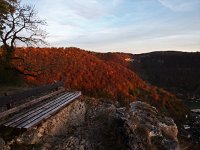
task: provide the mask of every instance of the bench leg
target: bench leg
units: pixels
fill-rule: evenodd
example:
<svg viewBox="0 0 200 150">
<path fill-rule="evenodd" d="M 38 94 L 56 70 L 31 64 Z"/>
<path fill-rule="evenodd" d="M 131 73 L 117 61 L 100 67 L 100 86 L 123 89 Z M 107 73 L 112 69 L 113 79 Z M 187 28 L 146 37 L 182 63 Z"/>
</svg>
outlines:
<svg viewBox="0 0 200 150">
<path fill-rule="evenodd" d="M 7 110 L 11 109 L 12 108 L 12 104 L 11 103 L 7 103 L 9 104 L 6 104 Z"/>
</svg>

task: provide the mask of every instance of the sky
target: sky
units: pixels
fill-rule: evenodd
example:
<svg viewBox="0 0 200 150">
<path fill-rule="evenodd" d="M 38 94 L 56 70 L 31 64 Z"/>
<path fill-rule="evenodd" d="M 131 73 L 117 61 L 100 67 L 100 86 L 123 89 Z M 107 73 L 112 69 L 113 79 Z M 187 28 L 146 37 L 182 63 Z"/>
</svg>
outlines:
<svg viewBox="0 0 200 150">
<path fill-rule="evenodd" d="M 55 47 L 77 47 L 88 50 L 101 52 L 115 51 L 133 53 L 141 53 L 153 51 L 175 50 L 182 51 L 200 51 L 200 0 L 55 0 L 22 0 L 23 3 L 33 5 L 37 11 L 40 18 L 45 19 L 48 25 L 45 27 L 48 34 L 47 40 L 50 46 Z"/>
</svg>

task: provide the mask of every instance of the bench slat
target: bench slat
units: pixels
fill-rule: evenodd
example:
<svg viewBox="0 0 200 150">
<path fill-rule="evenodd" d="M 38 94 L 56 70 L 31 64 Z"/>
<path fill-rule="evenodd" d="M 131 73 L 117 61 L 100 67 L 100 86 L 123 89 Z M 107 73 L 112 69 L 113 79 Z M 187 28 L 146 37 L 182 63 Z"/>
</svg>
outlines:
<svg viewBox="0 0 200 150">
<path fill-rule="evenodd" d="M 25 114 L 29 115 L 29 113 L 30 115 L 32 111 L 37 109 L 37 110 L 41 108 L 42 106 L 47 105 L 44 103 L 49 103 L 49 104 L 54 101 L 52 100 L 51 99 L 53 99 L 53 96 L 50 100 L 50 101 L 44 102 L 41 103 L 34 107 L 28 108 L 27 110 L 20 112 L 8 119 L 1 124 L 7 124 L 7 123 L 12 121 L 13 120 L 14 120 L 19 117 Z M 59 97 L 61 97 L 67 92 L 59 94 Z"/>
<path fill-rule="evenodd" d="M 64 103 L 61 104 L 53 109 L 50 109 L 50 111 L 48 110 L 47 112 L 46 110 L 44 114 L 43 112 L 43 115 L 38 116 L 36 120 L 35 118 L 37 117 L 33 118 L 32 119 L 32 120 L 27 122 L 27 123 L 22 124 L 16 127 L 19 128 L 23 128 L 27 129 L 33 126 L 34 126 L 39 123 L 43 120 L 48 118 L 58 111 L 65 106 L 75 99 L 81 95 L 80 93 L 77 93 L 70 98 L 65 100 Z"/>
<path fill-rule="evenodd" d="M 4 112 L 0 113 L 0 118 L 7 116 L 8 116 L 8 115 L 20 110 L 25 108 L 36 103 L 40 102 L 56 95 L 64 91 L 64 88 L 63 88 L 59 90 L 51 93 L 47 95 L 41 96 L 43 97 L 38 98 L 26 103 L 21 105 L 17 107 L 15 107 Z"/>
<path fill-rule="evenodd" d="M 36 110 L 34 109 L 40 109 L 43 105 L 44 107 L 45 103 L 53 102 L 51 99 L 50 101 L 44 102 L 41 103 L 34 107 L 32 107 L 26 110 L 19 113 L 18 113 L 10 118 L 3 122 L 4 125 L 7 125 L 7 123 L 11 122 L 11 121 L 16 119 L 25 114 L 28 115 L 32 113 L 32 111 Z M 60 97 L 61 96 L 65 94 L 66 93 L 61 93 Z"/>
<path fill-rule="evenodd" d="M 31 110 L 33 111 L 25 112 L 24 113 L 22 112 L 23 113 L 19 115 L 21 116 L 16 117 L 14 116 L 13 118 L 9 119 L 7 123 L 4 123 L 5 126 L 9 126 L 14 127 L 19 124 L 23 122 L 24 120 L 25 122 L 28 116 L 29 118 L 33 117 L 36 113 L 37 115 L 37 111 L 39 111 L 38 113 L 44 111 L 41 109 L 46 108 L 46 109 L 61 101 L 63 97 L 64 98 L 70 96 L 71 93 L 68 92 L 59 97 L 54 100 L 51 101 L 46 103 L 47 104 L 41 104 L 41 105 L 39 108 L 38 106 L 35 108 Z"/>
<path fill-rule="evenodd" d="M 12 127 L 16 127 L 21 125 L 22 124 L 26 124 L 27 122 L 31 122 L 33 120 L 37 119 L 37 117 L 43 115 L 50 110 L 54 108 L 59 106 L 60 103 L 62 103 L 62 101 L 70 97 L 72 96 L 69 96 L 69 97 L 68 96 L 64 97 L 59 101 L 55 103 L 53 103 L 49 106 L 44 107 L 42 108 L 38 111 L 37 111 L 30 115 L 25 117 L 17 122 L 14 123 L 8 126 Z"/>
</svg>

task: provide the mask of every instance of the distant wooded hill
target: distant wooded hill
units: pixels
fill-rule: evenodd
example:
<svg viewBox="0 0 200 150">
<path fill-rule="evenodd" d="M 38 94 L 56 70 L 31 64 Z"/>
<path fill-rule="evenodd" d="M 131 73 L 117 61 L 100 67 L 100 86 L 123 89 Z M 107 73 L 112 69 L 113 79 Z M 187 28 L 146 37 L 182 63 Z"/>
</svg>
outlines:
<svg viewBox="0 0 200 150">
<path fill-rule="evenodd" d="M 119 101 L 123 105 L 125 105 L 132 101 L 138 100 L 145 101 L 151 104 L 157 108 L 164 113 L 176 118 L 180 118 L 184 116 L 187 110 L 182 104 L 182 103 L 178 101 L 174 95 L 166 91 L 155 86 L 153 86 L 147 83 L 142 79 L 138 75 L 135 71 L 140 69 L 141 66 L 137 65 L 135 69 L 134 64 L 136 60 L 141 63 L 143 61 L 141 56 L 134 55 L 130 54 L 116 53 L 110 53 L 102 54 L 98 53 L 90 52 L 76 48 L 18 48 L 16 51 L 15 56 L 22 59 L 12 60 L 15 67 L 23 76 L 27 83 L 39 85 L 44 84 L 51 83 L 57 81 L 63 80 L 66 88 L 77 90 L 80 90 L 86 95 L 97 97 L 102 97 L 111 99 L 115 101 Z"/>
<path fill-rule="evenodd" d="M 115 53 L 102 54 L 98 54 L 99 57 L 105 60 L 111 61 L 122 65 L 128 68 L 139 75 L 142 79 L 152 84 L 163 88 L 169 90 L 169 91 L 178 95 L 188 96 L 192 97 L 192 96 L 196 95 L 196 97 L 200 97 L 200 52 L 192 52 L 192 53 L 172 51 L 168 51 L 164 52 L 154 52 L 142 54 L 135 55 L 131 54 Z M 129 61 L 125 60 L 125 58 L 129 58 Z"/>
</svg>

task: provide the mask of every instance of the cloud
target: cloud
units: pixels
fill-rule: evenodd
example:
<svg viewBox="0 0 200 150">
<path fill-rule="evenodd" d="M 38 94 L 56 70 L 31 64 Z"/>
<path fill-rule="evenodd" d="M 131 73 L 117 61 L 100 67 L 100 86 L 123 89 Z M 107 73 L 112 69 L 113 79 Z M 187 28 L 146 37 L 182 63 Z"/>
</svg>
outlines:
<svg viewBox="0 0 200 150">
<path fill-rule="evenodd" d="M 39 13 L 40 17 L 45 18 L 48 24 L 47 31 L 49 34 L 48 40 L 51 46 L 75 46 L 91 50 L 101 51 L 99 50 L 122 50 L 131 52 L 130 50 L 134 48 L 141 50 L 153 50 L 158 49 L 173 48 L 194 47 L 192 48 L 198 47 L 198 40 L 200 40 L 199 36 L 197 36 L 200 32 L 200 22 L 199 17 L 200 9 L 196 9 L 199 7 L 200 0 L 124 0 L 55 0 L 57 1 L 43 0 L 38 1 L 32 0 L 22 0 L 34 4 Z M 193 12 L 194 9 L 197 13 Z"/>
<path fill-rule="evenodd" d="M 198 0 L 158 0 L 163 6 L 169 8 L 170 10 L 177 11 L 189 11 L 197 9 L 200 9 L 200 1 Z"/>
<path fill-rule="evenodd" d="M 99 31 L 92 32 L 78 39 L 79 43 L 89 44 L 98 45 L 103 45 L 111 43 L 122 43 L 126 41 L 140 41 L 149 39 L 153 39 L 162 38 L 170 36 L 175 36 L 179 35 L 179 36 L 187 34 L 196 34 L 199 28 L 197 24 L 195 27 L 194 25 L 192 29 L 187 27 L 188 25 L 184 24 L 186 25 L 177 24 L 177 27 L 174 27 L 174 25 L 163 24 L 160 22 L 155 22 L 149 23 L 151 22 L 145 22 L 147 23 L 136 25 L 131 25 L 124 27 L 125 26 L 119 27 L 115 27 L 105 28 Z"/>
<path fill-rule="evenodd" d="M 52 1 L 48 0 L 40 0 L 39 4 L 37 1 L 38 6 L 43 13 L 45 12 L 46 15 L 54 14 L 55 15 L 59 18 L 64 16 L 71 17 L 69 16 L 82 18 L 89 20 L 95 20 L 107 14 L 111 13 L 112 10 L 120 4 L 122 0 L 108 0 L 110 1 L 104 0 L 61 0 Z M 26 1 L 28 0 L 24 0 Z"/>
<path fill-rule="evenodd" d="M 109 0 L 111 1 L 103 0 L 62 0 L 53 1 L 45 0 L 40 0 L 40 2 L 35 1 L 34 0 L 33 5 L 35 5 L 38 10 L 40 15 L 42 18 L 46 18 L 47 24 L 48 22 L 47 32 L 49 32 L 50 33 L 48 39 L 50 43 L 53 43 L 51 45 L 55 44 L 59 44 L 63 42 L 67 45 L 68 41 L 79 40 L 80 37 L 84 37 L 91 33 L 89 32 L 94 32 L 97 30 L 104 30 L 102 29 L 110 23 L 106 20 L 108 20 L 111 22 L 116 19 L 115 12 L 116 7 L 123 1 L 121 0 Z M 26 1 L 28 0 L 23 0 Z"/>
</svg>

